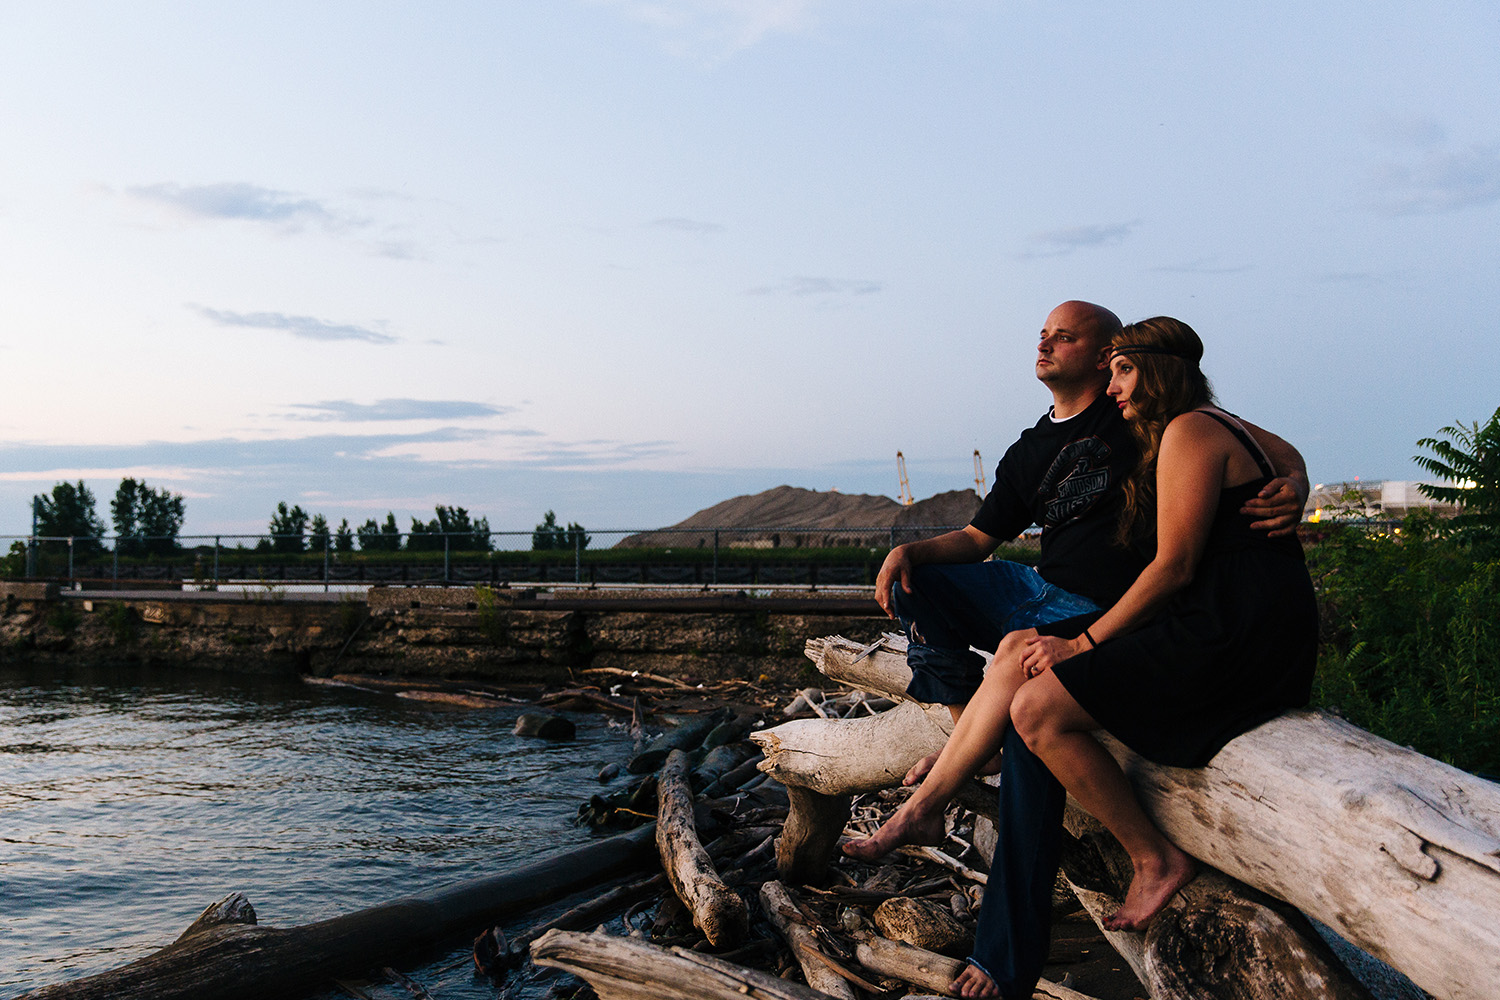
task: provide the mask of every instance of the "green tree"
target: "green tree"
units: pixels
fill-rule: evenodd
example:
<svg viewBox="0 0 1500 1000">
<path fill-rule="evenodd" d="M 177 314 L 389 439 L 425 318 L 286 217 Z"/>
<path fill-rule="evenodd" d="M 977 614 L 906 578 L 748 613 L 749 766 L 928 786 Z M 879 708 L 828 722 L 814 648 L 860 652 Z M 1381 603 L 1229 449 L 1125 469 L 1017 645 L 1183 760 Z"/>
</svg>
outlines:
<svg viewBox="0 0 1500 1000">
<path fill-rule="evenodd" d="M 347 518 L 343 518 L 333 537 L 333 546 L 336 551 L 342 553 L 352 552 L 354 549 L 355 535 L 348 522 Z"/>
<path fill-rule="evenodd" d="M 326 517 L 320 513 L 312 516 L 309 528 L 307 546 L 309 551 L 316 552 L 321 552 L 330 547 L 331 539 L 330 528 Z"/>
<path fill-rule="evenodd" d="M 450 551 L 488 551 L 491 545 L 490 532 L 487 518 L 472 519 L 465 508 L 439 505 L 435 507 L 436 518 L 426 523 L 414 517 L 408 547 L 412 550 L 441 550 L 445 547 L 443 536 L 447 535 L 447 544 Z"/>
<path fill-rule="evenodd" d="M 50 495 L 45 494 L 34 497 L 37 533 L 42 536 L 73 537 L 75 554 L 82 556 L 96 556 L 104 551 L 100 541 L 107 529 L 97 513 L 95 497 L 81 480 L 75 484 L 64 482 L 55 485 Z M 42 543 L 45 551 L 64 551 L 66 542 Z"/>
<path fill-rule="evenodd" d="M 308 521 L 308 514 L 299 505 L 288 508 L 286 501 L 278 502 L 276 510 L 269 523 L 268 531 L 271 536 L 271 549 L 276 552 L 299 553 L 305 550 L 305 537 Z"/>
<path fill-rule="evenodd" d="M 1447 480 L 1454 485 L 1418 485 L 1421 492 L 1434 499 L 1459 505 L 1462 511 L 1453 520 L 1454 527 L 1492 532 L 1500 530 L 1500 408 L 1483 425 L 1458 423 L 1441 429 L 1440 434 L 1447 438 L 1423 438 L 1416 443 L 1433 454 L 1413 456 L 1418 465 L 1428 472 Z"/>
<path fill-rule="evenodd" d="M 555 512 L 548 509 L 542 523 L 536 526 L 533 534 L 532 549 L 536 551 L 567 550 L 587 548 L 591 538 L 580 524 L 570 522 L 566 528 L 558 525 Z"/>
<path fill-rule="evenodd" d="M 177 550 L 177 540 L 185 515 L 185 504 L 180 494 L 172 494 L 168 490 L 151 488 L 143 481 L 125 477 L 109 504 L 120 554 L 133 556 L 169 554 Z"/>
<path fill-rule="evenodd" d="M 356 533 L 361 551 L 396 551 L 400 549 L 400 530 L 392 512 L 388 513 L 383 525 L 372 518 L 367 520 L 365 524 L 356 529 Z"/>
</svg>

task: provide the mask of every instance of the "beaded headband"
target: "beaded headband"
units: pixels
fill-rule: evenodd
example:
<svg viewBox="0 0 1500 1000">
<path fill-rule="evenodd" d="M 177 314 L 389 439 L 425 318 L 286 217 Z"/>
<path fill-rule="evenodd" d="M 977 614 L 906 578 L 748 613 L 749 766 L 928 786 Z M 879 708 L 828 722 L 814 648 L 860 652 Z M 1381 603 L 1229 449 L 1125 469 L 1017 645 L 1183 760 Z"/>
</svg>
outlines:
<svg viewBox="0 0 1500 1000">
<path fill-rule="evenodd" d="M 1111 358 L 1129 355 L 1135 355 L 1148 354 L 1175 357 L 1196 364 L 1200 359 L 1194 356 L 1175 349 L 1159 346 L 1141 344 L 1143 345 L 1120 345 L 1111 348 Z"/>
</svg>

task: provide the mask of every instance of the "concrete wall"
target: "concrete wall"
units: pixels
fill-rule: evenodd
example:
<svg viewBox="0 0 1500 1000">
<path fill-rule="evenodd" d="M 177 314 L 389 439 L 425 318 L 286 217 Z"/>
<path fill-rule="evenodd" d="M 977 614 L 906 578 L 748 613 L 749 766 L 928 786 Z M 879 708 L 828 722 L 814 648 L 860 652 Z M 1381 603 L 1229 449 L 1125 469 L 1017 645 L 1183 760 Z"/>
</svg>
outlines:
<svg viewBox="0 0 1500 1000">
<path fill-rule="evenodd" d="M 802 651 L 805 639 L 835 633 L 868 642 L 893 625 L 870 604 L 872 614 L 862 614 L 849 601 L 799 601 L 799 610 L 767 610 L 778 605 L 745 600 L 742 607 L 699 611 L 651 610 L 651 599 L 633 600 L 625 610 L 604 601 L 570 601 L 564 610 L 546 610 L 533 594 L 458 588 L 377 588 L 367 599 L 318 602 L 279 599 L 247 600 L 241 595 L 212 599 L 135 598 L 119 600 L 60 595 L 39 585 L 0 584 L 0 663 L 61 663 L 81 659 L 244 672 L 353 673 L 484 679 L 495 682 L 565 682 L 581 667 L 613 667 L 708 680 L 765 676 L 782 683 L 815 676 Z"/>
</svg>

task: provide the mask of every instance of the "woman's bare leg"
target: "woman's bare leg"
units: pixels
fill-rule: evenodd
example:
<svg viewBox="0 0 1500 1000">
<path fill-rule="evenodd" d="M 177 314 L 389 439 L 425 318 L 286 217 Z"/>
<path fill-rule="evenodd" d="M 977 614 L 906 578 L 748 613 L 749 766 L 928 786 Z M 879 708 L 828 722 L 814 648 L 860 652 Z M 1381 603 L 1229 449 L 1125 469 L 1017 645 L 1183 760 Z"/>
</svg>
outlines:
<svg viewBox="0 0 1500 1000">
<path fill-rule="evenodd" d="M 943 836 L 943 816 L 947 806 L 962 784 L 995 756 L 1001 747 L 1009 720 L 1010 703 L 1025 679 L 1019 670 L 1002 667 L 1001 653 L 1007 649 L 1008 636 L 997 653 L 996 663 L 961 714 L 947 743 L 914 795 L 872 836 L 847 843 L 843 851 L 852 857 L 873 860 L 904 844 L 913 843 L 937 844 Z"/>
<path fill-rule="evenodd" d="M 1113 833 L 1132 860 L 1134 875 L 1123 906 L 1104 922 L 1112 930 L 1142 930 L 1179 890 L 1196 875 L 1196 862 L 1163 835 L 1145 813 L 1115 759 L 1089 734 L 1100 725 L 1085 712 L 1050 671 L 1028 684 L 1012 706 L 1018 733 L 1080 805 Z"/>
</svg>

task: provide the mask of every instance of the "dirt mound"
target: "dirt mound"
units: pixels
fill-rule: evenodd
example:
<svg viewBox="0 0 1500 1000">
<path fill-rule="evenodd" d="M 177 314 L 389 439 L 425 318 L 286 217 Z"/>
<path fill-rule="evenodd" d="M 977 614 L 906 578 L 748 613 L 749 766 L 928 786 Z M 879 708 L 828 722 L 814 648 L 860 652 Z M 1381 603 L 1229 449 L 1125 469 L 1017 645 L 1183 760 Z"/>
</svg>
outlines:
<svg viewBox="0 0 1500 1000">
<path fill-rule="evenodd" d="M 961 489 L 944 492 L 899 509 L 894 522 L 898 543 L 939 535 L 952 528 L 969 524 L 981 505 L 981 500 L 972 489 Z"/>
<path fill-rule="evenodd" d="M 808 490 L 783 485 L 757 494 L 732 498 L 698 512 L 667 530 L 640 533 L 623 538 L 615 547 L 662 547 L 695 548 L 715 545 L 714 532 L 718 530 L 720 547 L 748 547 L 752 548 L 857 546 L 888 547 L 894 526 L 905 525 L 967 525 L 979 502 L 971 491 L 951 491 L 904 508 L 891 497 Z M 972 502 L 965 507 L 964 495 Z"/>
</svg>

